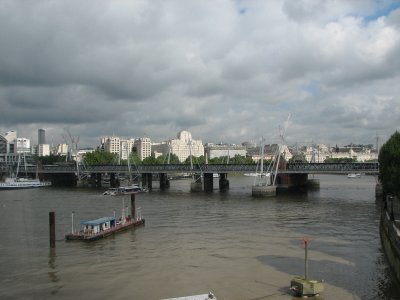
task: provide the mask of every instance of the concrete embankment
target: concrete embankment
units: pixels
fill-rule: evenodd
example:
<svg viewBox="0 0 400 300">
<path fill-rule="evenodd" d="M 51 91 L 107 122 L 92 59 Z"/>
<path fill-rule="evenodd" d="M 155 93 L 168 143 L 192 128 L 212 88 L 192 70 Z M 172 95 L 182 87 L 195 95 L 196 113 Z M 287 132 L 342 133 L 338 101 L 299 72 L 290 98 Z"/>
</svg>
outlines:
<svg viewBox="0 0 400 300">
<path fill-rule="evenodd" d="M 384 209 L 381 216 L 380 225 L 380 232 L 381 242 L 389 264 L 398 280 L 400 283 L 400 225 L 400 221 L 394 220 L 393 216 Z"/>
</svg>

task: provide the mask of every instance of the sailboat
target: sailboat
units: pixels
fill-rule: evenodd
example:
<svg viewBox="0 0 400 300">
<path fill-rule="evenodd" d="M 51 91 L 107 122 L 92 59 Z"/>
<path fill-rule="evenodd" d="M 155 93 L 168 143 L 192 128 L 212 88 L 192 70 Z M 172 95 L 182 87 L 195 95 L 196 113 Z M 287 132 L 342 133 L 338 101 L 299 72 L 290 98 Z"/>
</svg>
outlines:
<svg viewBox="0 0 400 300">
<path fill-rule="evenodd" d="M 20 163 L 20 159 L 21 157 L 19 155 L 18 160 L 16 175 L 6 178 L 4 182 L 0 182 L 0 190 L 20 189 L 35 188 L 50 186 L 51 186 L 51 182 L 41 181 L 38 178 L 38 174 L 36 174 L 36 178 L 35 179 L 25 178 L 19 178 L 18 175 Z M 26 164 L 25 155 L 24 157 L 24 161 L 25 171 L 26 169 Z"/>
</svg>

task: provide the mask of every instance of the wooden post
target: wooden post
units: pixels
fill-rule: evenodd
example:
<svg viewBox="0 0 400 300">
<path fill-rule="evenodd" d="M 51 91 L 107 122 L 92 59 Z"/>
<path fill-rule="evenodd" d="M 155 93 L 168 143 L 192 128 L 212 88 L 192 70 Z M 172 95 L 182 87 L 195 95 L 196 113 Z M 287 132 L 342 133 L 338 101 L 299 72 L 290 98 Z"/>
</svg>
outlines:
<svg viewBox="0 0 400 300">
<path fill-rule="evenodd" d="M 136 221 L 136 214 L 135 199 L 135 194 L 131 194 L 131 216 L 134 221 Z"/>
<path fill-rule="evenodd" d="M 50 248 L 55 248 L 55 213 L 53 212 L 49 212 L 49 222 L 50 230 L 49 235 L 50 233 Z"/>
</svg>

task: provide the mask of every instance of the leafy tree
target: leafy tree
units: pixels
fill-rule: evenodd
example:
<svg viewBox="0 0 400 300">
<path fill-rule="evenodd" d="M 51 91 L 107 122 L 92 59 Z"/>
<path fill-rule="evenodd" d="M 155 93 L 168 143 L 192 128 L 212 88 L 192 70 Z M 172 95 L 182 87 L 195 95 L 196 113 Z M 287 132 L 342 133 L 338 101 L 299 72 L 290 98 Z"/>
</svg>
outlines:
<svg viewBox="0 0 400 300">
<path fill-rule="evenodd" d="M 205 157 L 203 156 L 197 157 L 193 156 L 192 159 L 193 164 L 204 164 L 205 162 Z M 184 162 L 184 164 L 190 164 L 190 156 L 188 156 Z"/>
<path fill-rule="evenodd" d="M 142 162 L 139 157 L 137 153 L 135 152 L 131 152 L 129 157 L 131 165 L 138 165 L 142 163 Z"/>
<path fill-rule="evenodd" d="M 52 154 L 48 156 L 37 157 L 37 162 L 38 162 L 43 165 L 49 165 L 56 164 L 61 162 L 65 162 L 67 157 L 59 155 L 54 155 Z"/>
<path fill-rule="evenodd" d="M 179 159 L 177 155 L 171 153 L 169 158 L 170 162 L 168 163 L 173 164 L 180 164 L 180 163 Z M 162 155 L 158 157 L 157 158 L 158 164 L 167 164 L 168 162 L 168 155 Z"/>
<path fill-rule="evenodd" d="M 89 165 L 107 165 L 114 164 L 117 162 L 117 158 L 118 158 L 116 154 L 108 152 L 104 152 L 97 151 L 90 153 L 86 153 L 84 157 L 84 162 Z"/>
<path fill-rule="evenodd" d="M 379 154 L 379 178 L 382 184 L 383 190 L 387 193 L 396 195 L 400 198 L 400 134 L 397 130 L 390 138 L 382 147 Z"/>
<path fill-rule="evenodd" d="M 153 156 L 149 156 L 149 157 L 144 158 L 142 162 L 145 165 L 153 165 L 158 164 L 158 160 Z"/>
</svg>

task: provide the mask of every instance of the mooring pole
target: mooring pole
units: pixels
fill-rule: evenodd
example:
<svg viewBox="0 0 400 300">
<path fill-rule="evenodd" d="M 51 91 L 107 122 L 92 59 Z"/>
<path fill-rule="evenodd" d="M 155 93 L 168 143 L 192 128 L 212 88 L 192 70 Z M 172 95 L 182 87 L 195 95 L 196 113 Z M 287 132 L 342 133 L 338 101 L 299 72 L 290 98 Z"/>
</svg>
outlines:
<svg viewBox="0 0 400 300">
<path fill-rule="evenodd" d="M 304 241 L 305 251 L 305 280 L 308 280 L 308 246 L 309 240 L 306 238 L 304 238 L 303 241 Z"/>
<path fill-rule="evenodd" d="M 49 222 L 50 232 L 49 230 L 50 238 L 50 248 L 55 248 L 55 213 L 53 212 L 49 212 Z"/>
<path fill-rule="evenodd" d="M 135 194 L 131 194 L 131 216 L 135 222 L 136 219 L 136 214 L 135 199 Z"/>
<path fill-rule="evenodd" d="M 71 233 L 74 234 L 74 211 L 72 211 L 71 217 L 72 221 L 71 219 L 72 223 L 71 221 L 72 226 L 71 224 L 72 229 L 71 227 Z"/>
</svg>

